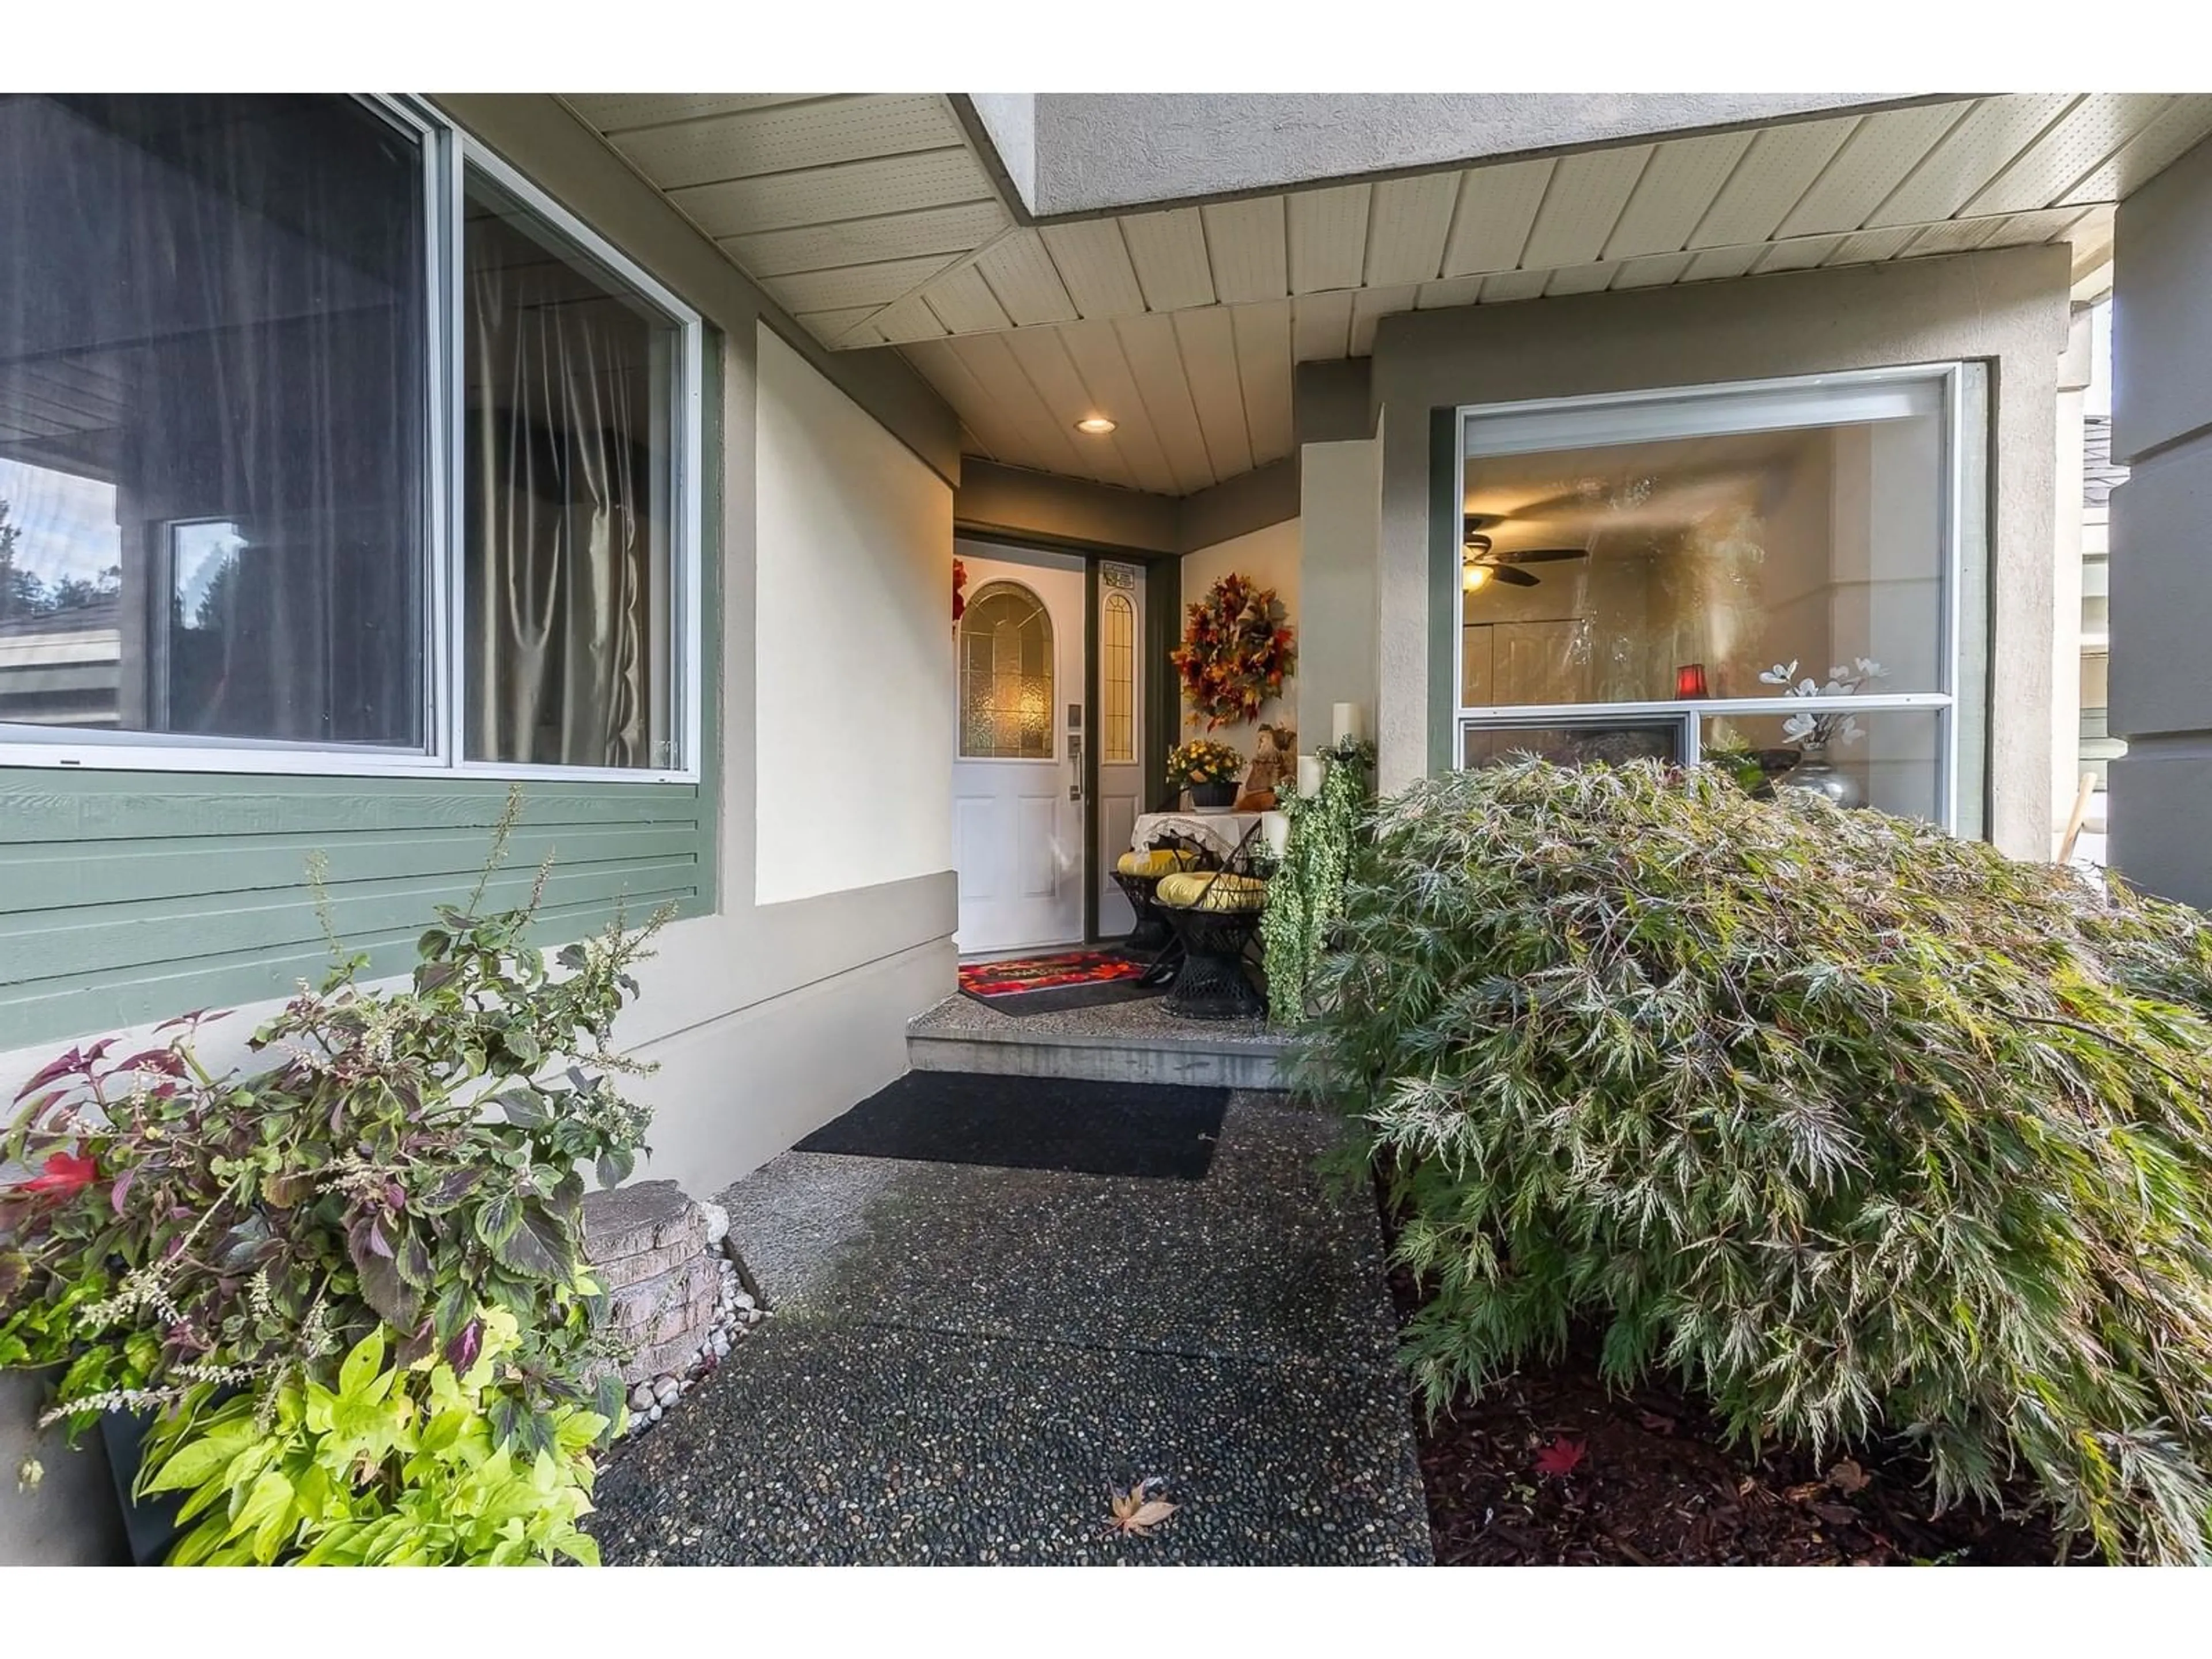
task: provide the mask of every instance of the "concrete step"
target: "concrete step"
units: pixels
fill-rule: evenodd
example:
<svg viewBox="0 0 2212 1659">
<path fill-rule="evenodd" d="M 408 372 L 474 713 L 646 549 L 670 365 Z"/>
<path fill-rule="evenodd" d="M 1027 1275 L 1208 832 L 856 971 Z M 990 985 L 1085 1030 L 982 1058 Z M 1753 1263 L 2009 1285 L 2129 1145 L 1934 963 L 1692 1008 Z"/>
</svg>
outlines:
<svg viewBox="0 0 2212 1659">
<path fill-rule="evenodd" d="M 1016 1017 L 999 1013 L 970 998 L 956 996 L 917 1017 L 908 1026 L 908 1060 L 914 1068 L 1112 1081 L 1270 1090 L 1284 1087 L 1280 1064 L 1285 1040 L 1257 1021 L 1216 1025 L 1175 1020 L 1160 1011 L 1157 1000 L 1064 1012 Z"/>
</svg>

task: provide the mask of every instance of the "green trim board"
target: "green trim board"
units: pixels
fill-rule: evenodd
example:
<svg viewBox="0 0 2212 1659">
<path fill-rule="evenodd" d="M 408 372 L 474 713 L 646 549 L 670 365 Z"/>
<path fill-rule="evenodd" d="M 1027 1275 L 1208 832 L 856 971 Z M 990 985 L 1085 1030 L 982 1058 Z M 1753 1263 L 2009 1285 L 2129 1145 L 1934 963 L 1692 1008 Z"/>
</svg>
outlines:
<svg viewBox="0 0 2212 1659">
<path fill-rule="evenodd" d="M 1102 582 L 1099 561 L 1094 557 L 1085 562 L 1085 662 L 1083 757 L 1081 769 L 1083 836 L 1086 850 L 1083 890 L 1083 937 L 1086 942 L 1099 938 L 1101 871 L 1097 863 L 1103 857 L 1099 775 L 1102 725 L 1100 611 Z"/>
<path fill-rule="evenodd" d="M 1458 410 L 1453 408 L 1431 411 L 1428 491 L 1431 556 L 1429 578 L 1431 624 L 1428 642 L 1428 769 L 1431 775 L 1452 770 L 1457 763 L 1451 748 L 1459 698 L 1455 683 L 1458 651 L 1457 633 L 1462 613 L 1460 581 L 1463 489 Z"/>
<path fill-rule="evenodd" d="M 1145 627 L 1147 672 L 1143 677 L 1145 690 L 1145 731 L 1151 752 L 1146 758 L 1146 805 L 1168 799 L 1167 761 L 1169 750 L 1181 740 L 1182 723 L 1182 687 L 1170 657 L 1181 641 L 1183 613 L 1179 558 L 1149 563 L 1145 571 Z"/>
<path fill-rule="evenodd" d="M 276 998 L 321 974 L 330 957 L 307 874 L 311 856 L 322 854 L 334 927 L 348 947 L 368 951 L 374 974 L 404 971 L 434 904 L 465 902 L 477 879 L 509 787 L 493 779 L 308 776 L 0 768 L 0 1051 L 171 1017 L 187 1009 Z M 721 769 L 720 663 L 721 339 L 710 331 L 704 352 L 707 471 L 702 542 L 703 744 L 699 783 L 526 783 L 522 817 L 488 902 L 520 902 L 546 856 L 555 860 L 536 936 L 549 945 L 592 933 L 619 912 L 638 921 L 665 902 L 688 917 L 714 909 Z"/>
</svg>

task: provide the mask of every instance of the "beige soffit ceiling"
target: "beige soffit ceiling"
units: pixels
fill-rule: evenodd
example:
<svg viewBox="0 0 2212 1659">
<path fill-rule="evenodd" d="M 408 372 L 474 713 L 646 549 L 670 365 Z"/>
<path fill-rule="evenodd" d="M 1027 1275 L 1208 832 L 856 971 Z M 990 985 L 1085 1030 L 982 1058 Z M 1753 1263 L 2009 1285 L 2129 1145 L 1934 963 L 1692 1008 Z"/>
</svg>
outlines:
<svg viewBox="0 0 2212 1659">
<path fill-rule="evenodd" d="M 564 100 L 772 296 L 820 338 L 831 343 L 1010 228 L 1012 222 L 945 94 L 568 94 Z"/>
<path fill-rule="evenodd" d="M 968 450 L 1006 463 L 1168 494 L 1184 495 L 1291 453 L 1293 364 L 1368 354 L 1380 318 L 1403 310 L 1493 303 L 2046 242 L 2069 243 L 2080 276 L 2110 258 L 2111 207 L 2212 131 L 2212 94 L 2035 94 L 1972 98 L 1033 228 L 1012 223 L 945 95 L 572 95 L 568 101 L 822 341 L 839 349 L 896 345 L 955 407 L 969 431 Z M 1120 422 L 1105 440 L 1077 434 L 1073 422 L 1097 412 Z"/>
</svg>

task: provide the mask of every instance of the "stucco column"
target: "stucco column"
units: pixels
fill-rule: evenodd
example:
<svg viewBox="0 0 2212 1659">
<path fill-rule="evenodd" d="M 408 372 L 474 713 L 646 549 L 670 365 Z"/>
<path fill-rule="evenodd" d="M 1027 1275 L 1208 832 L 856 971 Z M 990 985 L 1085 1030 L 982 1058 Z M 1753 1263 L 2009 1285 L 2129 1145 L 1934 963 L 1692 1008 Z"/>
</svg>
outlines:
<svg viewBox="0 0 2212 1659">
<path fill-rule="evenodd" d="M 2087 307 L 2075 307 L 2066 350 L 2061 358 L 2057 407 L 2057 494 L 2052 595 L 2051 805 L 2051 847 L 2055 857 L 2076 795 L 2081 775 L 2081 674 L 2082 520 L 2081 482 L 2085 465 L 2085 400 L 2091 365 L 2091 328 Z"/>
<path fill-rule="evenodd" d="M 1328 743 L 1333 705 L 1344 701 L 1365 706 L 1372 726 L 1376 700 L 1376 574 L 1380 509 L 1380 444 L 1375 439 L 1305 444 L 1302 453 L 1300 601 L 1302 616 L 1297 681 L 1300 747 L 1310 751 Z"/>
<path fill-rule="evenodd" d="M 2112 497 L 2110 725 L 2130 748 L 2109 771 L 2112 864 L 2138 886 L 2202 907 L 2212 900 L 2212 672 L 2207 672 L 2208 634 L 2212 634 L 2212 142 L 2198 146 L 2118 208 L 2114 257 L 2113 459 L 2132 471 Z"/>
</svg>

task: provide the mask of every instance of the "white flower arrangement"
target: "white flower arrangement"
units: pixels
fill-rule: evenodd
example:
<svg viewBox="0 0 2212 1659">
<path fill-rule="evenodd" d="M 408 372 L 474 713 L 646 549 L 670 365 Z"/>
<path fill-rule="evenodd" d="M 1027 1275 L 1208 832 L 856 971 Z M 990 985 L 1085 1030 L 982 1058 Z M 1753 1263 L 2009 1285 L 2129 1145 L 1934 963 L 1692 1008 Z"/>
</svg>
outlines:
<svg viewBox="0 0 2212 1659">
<path fill-rule="evenodd" d="M 1798 661 L 1775 665 L 1758 677 L 1763 684 L 1786 687 L 1784 696 L 1806 697 L 1859 695 L 1873 681 L 1887 678 L 1887 671 L 1874 659 L 1858 657 L 1850 665 L 1832 666 L 1825 685 L 1808 677 L 1798 680 Z M 1812 750 L 1823 750 L 1832 744 L 1849 745 L 1865 735 L 1855 715 L 1846 713 L 1813 714 L 1809 712 L 1789 715 L 1782 729 L 1785 740 Z"/>
</svg>

